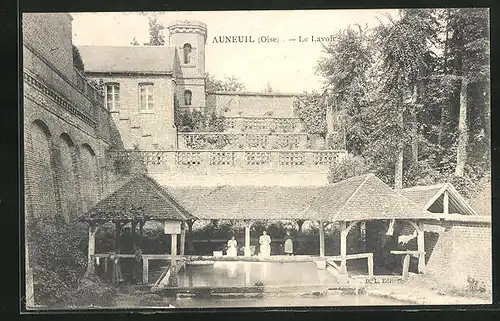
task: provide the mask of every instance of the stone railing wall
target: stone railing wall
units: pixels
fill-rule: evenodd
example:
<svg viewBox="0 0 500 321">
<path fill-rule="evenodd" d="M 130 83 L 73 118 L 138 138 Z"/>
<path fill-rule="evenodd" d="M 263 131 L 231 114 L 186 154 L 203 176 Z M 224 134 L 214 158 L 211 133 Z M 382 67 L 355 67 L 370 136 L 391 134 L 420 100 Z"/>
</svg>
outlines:
<svg viewBox="0 0 500 321">
<path fill-rule="evenodd" d="M 150 173 L 195 173 L 203 175 L 221 173 L 275 172 L 321 172 L 326 173 L 331 165 L 339 161 L 346 155 L 346 151 L 340 150 L 226 150 L 210 150 L 144 151 L 127 150 L 125 151 L 108 151 L 109 159 L 114 167 L 128 166 L 145 169 Z"/>
<path fill-rule="evenodd" d="M 227 132 L 252 132 L 283 133 L 300 133 L 304 131 L 303 124 L 299 118 L 283 118 L 261 117 L 227 117 L 224 119 Z"/>
<path fill-rule="evenodd" d="M 276 133 L 272 134 L 266 133 L 232 133 L 228 132 L 220 133 L 191 133 L 178 133 L 178 149 L 192 149 L 196 150 L 203 149 L 233 150 L 242 149 L 285 149 L 290 150 L 303 149 L 307 149 L 307 143 L 308 137 L 306 133 Z"/>
</svg>

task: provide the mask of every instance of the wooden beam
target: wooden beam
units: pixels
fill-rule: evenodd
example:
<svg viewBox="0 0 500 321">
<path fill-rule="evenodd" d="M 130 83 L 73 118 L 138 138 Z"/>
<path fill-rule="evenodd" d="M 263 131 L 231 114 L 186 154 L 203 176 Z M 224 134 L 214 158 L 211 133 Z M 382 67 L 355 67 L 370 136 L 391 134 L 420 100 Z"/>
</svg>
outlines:
<svg viewBox="0 0 500 321">
<path fill-rule="evenodd" d="M 340 235 L 341 241 L 340 251 L 340 255 L 342 258 L 340 269 L 340 273 L 345 274 L 347 273 L 346 259 L 347 251 L 347 236 L 348 232 L 347 225 L 345 221 L 341 221 L 340 224 L 341 231 Z"/>
<path fill-rule="evenodd" d="M 115 251 L 116 253 L 120 253 L 120 241 L 121 231 L 122 227 L 127 223 L 122 223 L 118 221 L 115 221 Z"/>
<path fill-rule="evenodd" d="M 407 281 L 409 273 L 409 271 L 410 255 L 408 254 L 406 255 L 405 256 L 403 262 L 402 279 L 405 281 Z"/>
<path fill-rule="evenodd" d="M 298 232 L 301 233 L 302 233 L 302 229 L 303 223 L 306 221 L 304 220 L 299 219 L 297 220 L 296 221 L 296 222 L 298 226 Z"/>
<path fill-rule="evenodd" d="M 320 257 L 324 257 L 325 255 L 325 241 L 324 230 L 324 226 L 323 221 L 319 221 L 319 248 L 320 246 L 319 253 Z"/>
<path fill-rule="evenodd" d="M 91 274 L 95 273 L 94 259 L 95 249 L 95 236 L 97 228 L 96 224 L 94 223 L 90 223 L 89 225 L 89 229 L 88 250 L 88 259 L 87 274 Z"/>
<path fill-rule="evenodd" d="M 148 284 L 149 280 L 149 260 L 150 259 L 142 257 L 143 269 L 143 273 L 142 271 L 143 277 L 143 285 Z"/>
<path fill-rule="evenodd" d="M 369 277 L 373 277 L 374 275 L 373 267 L 374 269 L 373 255 L 367 258 L 368 272 Z"/>
<path fill-rule="evenodd" d="M 181 222 L 181 226 L 180 243 L 180 255 L 184 255 L 185 253 L 186 234 L 186 224 L 185 222 Z"/>
<path fill-rule="evenodd" d="M 244 221 L 245 231 L 245 239 L 244 256 L 249 257 L 251 256 L 250 241 L 251 241 L 250 237 L 251 237 L 250 233 L 250 229 L 253 222 L 248 220 L 246 220 Z"/>
<path fill-rule="evenodd" d="M 131 230 L 132 246 L 134 253 L 137 251 L 137 244 L 136 229 L 138 222 L 136 221 L 132 221 L 131 224 Z"/>
<path fill-rule="evenodd" d="M 449 195 L 447 190 L 444 191 L 443 200 L 443 214 L 449 214 Z"/>
<path fill-rule="evenodd" d="M 425 272 L 426 267 L 425 258 L 425 234 L 423 228 L 423 224 L 422 222 L 418 222 L 417 239 L 418 251 L 421 252 L 417 255 L 419 255 L 418 260 L 418 272 L 424 274 Z"/>
<path fill-rule="evenodd" d="M 177 254 L 177 235 L 179 234 L 171 234 L 171 255 L 176 256 Z"/>
<path fill-rule="evenodd" d="M 143 229 L 145 222 L 144 220 L 141 220 L 139 224 L 139 245 L 142 250 L 143 247 Z"/>
</svg>

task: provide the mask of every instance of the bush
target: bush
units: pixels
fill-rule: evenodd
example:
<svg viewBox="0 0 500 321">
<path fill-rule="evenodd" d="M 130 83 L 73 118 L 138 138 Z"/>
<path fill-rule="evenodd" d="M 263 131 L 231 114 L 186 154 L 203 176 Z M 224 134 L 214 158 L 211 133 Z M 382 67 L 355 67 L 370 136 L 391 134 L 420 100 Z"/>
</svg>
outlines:
<svg viewBox="0 0 500 321">
<path fill-rule="evenodd" d="M 30 265 L 33 270 L 33 278 L 36 304 L 51 305 L 58 303 L 66 297 L 68 291 L 77 287 L 80 278 L 84 275 L 87 264 L 87 252 L 88 240 L 87 225 L 76 223 L 66 223 L 60 220 L 52 221 L 36 221 L 32 219 L 27 223 L 27 243 L 29 251 L 30 261 Z"/>
<path fill-rule="evenodd" d="M 67 299 L 65 300 L 68 305 L 78 307 L 110 307 L 113 305 L 115 289 L 104 283 L 102 281 L 96 274 L 84 276 L 79 283 L 77 289 L 68 292 Z"/>
<path fill-rule="evenodd" d="M 370 172 L 370 167 L 362 156 L 355 156 L 351 154 L 347 154 L 345 158 L 341 161 L 337 163 L 332 164 L 329 172 L 328 179 L 329 183 L 335 183 L 344 180 L 348 178 L 365 174 Z"/>
</svg>

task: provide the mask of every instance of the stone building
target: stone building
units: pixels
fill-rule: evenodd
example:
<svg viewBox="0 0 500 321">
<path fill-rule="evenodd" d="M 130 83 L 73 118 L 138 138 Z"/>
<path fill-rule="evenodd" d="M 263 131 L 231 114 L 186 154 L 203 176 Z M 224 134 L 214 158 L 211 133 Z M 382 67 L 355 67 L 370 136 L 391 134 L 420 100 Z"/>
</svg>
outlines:
<svg viewBox="0 0 500 321">
<path fill-rule="evenodd" d="M 207 27 L 204 23 L 196 21 L 175 21 L 167 25 L 169 34 L 167 46 L 137 46 L 119 47 L 85 46 L 79 47 L 85 66 L 85 76 L 103 85 L 106 105 L 122 137 L 126 151 L 115 151 L 109 156 L 122 162 L 134 155 L 144 160 L 147 172 L 164 184 L 218 185 L 222 184 L 311 185 L 325 185 L 329 165 L 339 160 L 345 153 L 344 145 L 335 146 L 335 150 L 328 150 L 323 138 L 307 134 L 300 119 L 295 115 L 293 104 L 300 94 L 236 92 L 205 92 L 205 51 Z M 176 127 L 175 116 L 195 112 L 223 120 L 221 128 L 207 132 L 187 131 Z"/>
</svg>

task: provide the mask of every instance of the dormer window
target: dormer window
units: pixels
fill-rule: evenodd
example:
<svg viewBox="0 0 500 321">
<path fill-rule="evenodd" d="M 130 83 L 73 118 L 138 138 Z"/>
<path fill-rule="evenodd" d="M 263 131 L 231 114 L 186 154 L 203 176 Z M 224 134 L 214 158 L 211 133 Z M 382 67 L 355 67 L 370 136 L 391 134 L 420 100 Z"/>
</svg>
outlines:
<svg viewBox="0 0 500 321">
<path fill-rule="evenodd" d="M 153 92 L 154 87 L 153 83 L 142 83 L 140 84 L 139 85 L 139 108 L 141 112 L 148 112 L 153 110 L 154 103 L 154 99 Z"/>
<path fill-rule="evenodd" d="M 184 104 L 187 105 L 191 105 L 192 93 L 190 90 L 185 90 L 184 93 Z"/>
<path fill-rule="evenodd" d="M 108 83 L 106 84 L 105 97 L 106 105 L 108 110 L 111 111 L 118 111 L 120 107 L 120 87 L 119 83 Z"/>
<path fill-rule="evenodd" d="M 192 46 L 188 43 L 185 43 L 183 47 L 183 60 L 184 64 L 189 64 L 190 62 L 190 58 L 192 50 Z"/>
</svg>

